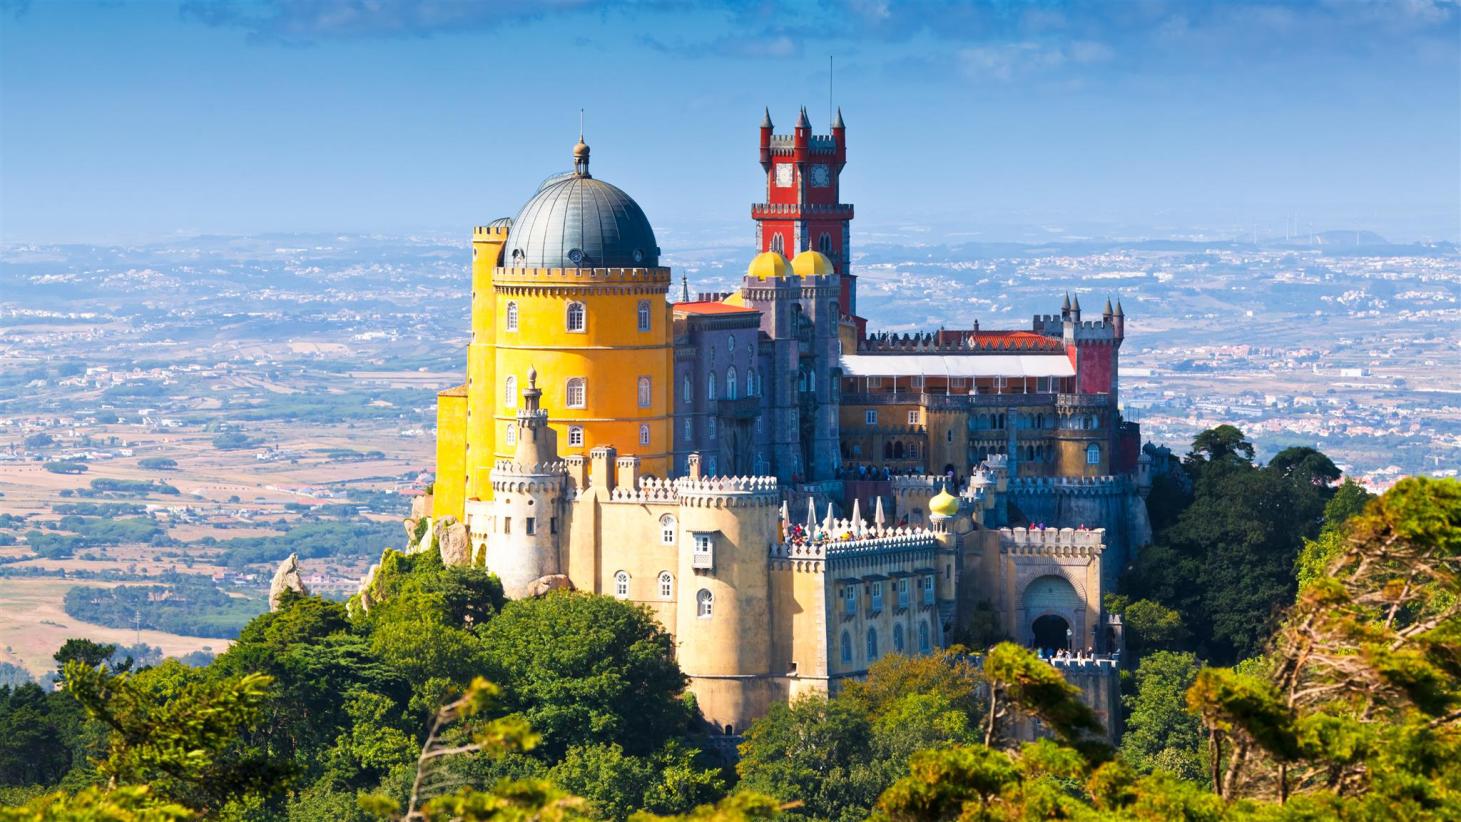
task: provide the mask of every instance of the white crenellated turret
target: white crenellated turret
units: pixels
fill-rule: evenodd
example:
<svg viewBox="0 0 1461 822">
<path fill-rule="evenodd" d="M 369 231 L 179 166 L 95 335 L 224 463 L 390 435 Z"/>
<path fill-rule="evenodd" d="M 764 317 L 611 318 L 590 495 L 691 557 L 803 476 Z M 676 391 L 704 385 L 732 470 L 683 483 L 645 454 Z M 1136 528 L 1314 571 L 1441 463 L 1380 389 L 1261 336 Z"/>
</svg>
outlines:
<svg viewBox="0 0 1461 822">
<path fill-rule="evenodd" d="M 559 459 L 555 433 L 548 425 L 548 413 L 540 407 L 541 390 L 536 387 L 536 369 L 530 369 L 528 388 L 522 392 L 523 404 L 515 422 L 516 449 L 512 460 L 499 460 L 491 473 L 494 496 L 486 561 L 487 568 L 499 577 L 509 598 L 532 596 L 540 579 L 562 574 L 560 534 L 566 531 L 563 520 L 567 507 L 568 472 L 566 464 Z"/>
</svg>

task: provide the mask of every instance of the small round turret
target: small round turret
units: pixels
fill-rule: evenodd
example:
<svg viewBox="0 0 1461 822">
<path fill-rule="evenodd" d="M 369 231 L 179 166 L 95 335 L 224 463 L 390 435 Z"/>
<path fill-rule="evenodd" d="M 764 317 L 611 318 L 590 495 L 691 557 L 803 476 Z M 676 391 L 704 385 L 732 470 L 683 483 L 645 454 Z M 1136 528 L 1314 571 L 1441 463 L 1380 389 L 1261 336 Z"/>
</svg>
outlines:
<svg viewBox="0 0 1461 822">
<path fill-rule="evenodd" d="M 792 271 L 800 277 L 815 276 L 826 276 L 834 273 L 834 266 L 828 257 L 817 251 L 809 249 L 798 253 L 791 262 Z"/>
<path fill-rule="evenodd" d="M 947 487 L 943 487 L 929 502 L 929 511 L 932 516 L 944 518 L 951 518 L 957 515 L 959 507 L 959 499 L 948 492 Z"/>
<path fill-rule="evenodd" d="M 780 253 L 773 251 L 766 251 L 755 256 L 748 267 L 747 276 L 762 280 L 788 277 L 792 272 L 792 266 Z"/>
</svg>

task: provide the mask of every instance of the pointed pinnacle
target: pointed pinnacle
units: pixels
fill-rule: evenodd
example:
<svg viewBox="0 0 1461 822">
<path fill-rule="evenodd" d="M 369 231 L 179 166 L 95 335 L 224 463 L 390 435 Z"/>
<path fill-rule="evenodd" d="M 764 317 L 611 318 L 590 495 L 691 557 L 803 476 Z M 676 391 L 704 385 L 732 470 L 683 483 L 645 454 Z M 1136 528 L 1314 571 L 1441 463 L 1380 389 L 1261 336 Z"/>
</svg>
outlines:
<svg viewBox="0 0 1461 822">
<path fill-rule="evenodd" d="M 1068 291 L 1064 294 L 1064 299 L 1062 305 L 1062 310 L 1066 311 L 1070 310 L 1071 306 L 1070 295 Z"/>
<path fill-rule="evenodd" d="M 841 110 L 839 105 L 836 112 L 836 116 L 832 125 L 832 129 L 845 129 L 845 125 L 843 119 Z"/>
<path fill-rule="evenodd" d="M 810 128 L 810 122 L 805 107 L 803 106 L 800 111 L 799 117 L 796 125 L 799 128 Z"/>
<path fill-rule="evenodd" d="M 760 125 L 761 128 L 766 129 L 774 128 L 769 113 L 769 107 L 766 107 L 764 112 L 763 119 Z"/>
</svg>

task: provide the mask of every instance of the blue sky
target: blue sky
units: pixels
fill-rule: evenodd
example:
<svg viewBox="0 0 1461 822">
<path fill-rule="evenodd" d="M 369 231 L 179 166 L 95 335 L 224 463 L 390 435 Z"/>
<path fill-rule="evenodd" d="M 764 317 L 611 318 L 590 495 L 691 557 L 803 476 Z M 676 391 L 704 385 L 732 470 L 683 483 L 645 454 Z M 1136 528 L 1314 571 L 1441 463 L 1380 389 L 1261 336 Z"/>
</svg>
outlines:
<svg viewBox="0 0 1461 822">
<path fill-rule="evenodd" d="M 899 2 L 892 0 L 739 3 L 404 0 L 0 1 L 0 236 L 6 241 L 141 241 L 186 234 L 315 231 L 466 234 L 470 225 L 513 213 L 543 177 L 567 167 L 581 107 L 586 109 L 594 172 L 638 198 L 667 244 L 703 233 L 749 231 L 748 204 L 760 197 L 755 128 L 767 104 L 781 132 L 805 103 L 820 131 L 828 121 L 827 55 L 836 55 L 835 99 L 848 121 L 850 156 L 843 184 L 864 238 L 924 241 L 946 238 L 1021 239 L 1033 229 L 1110 236 L 1282 234 L 1289 223 L 1312 229 L 1370 229 L 1394 239 L 1461 239 L 1461 16 L 1455 0 L 1291 2 Z"/>
</svg>

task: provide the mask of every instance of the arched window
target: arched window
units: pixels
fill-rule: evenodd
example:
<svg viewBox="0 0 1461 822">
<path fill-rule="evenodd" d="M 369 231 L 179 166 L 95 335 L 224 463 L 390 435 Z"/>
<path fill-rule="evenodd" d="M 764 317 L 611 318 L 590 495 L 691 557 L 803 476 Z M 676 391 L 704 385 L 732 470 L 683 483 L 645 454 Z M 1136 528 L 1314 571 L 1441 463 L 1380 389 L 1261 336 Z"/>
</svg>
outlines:
<svg viewBox="0 0 1461 822">
<path fill-rule="evenodd" d="M 891 442 L 886 442 L 885 440 L 883 448 L 883 459 L 893 459 L 893 447 Z"/>
<path fill-rule="evenodd" d="M 925 621 L 919 623 L 919 650 L 924 653 L 928 653 L 931 649 L 931 644 L 929 624 Z"/>
<path fill-rule="evenodd" d="M 716 417 L 712 416 L 706 416 L 706 434 L 709 439 L 714 440 L 717 435 L 717 426 Z"/>
<path fill-rule="evenodd" d="M 578 377 L 574 377 L 567 380 L 566 391 L 566 405 L 570 408 L 584 408 L 586 403 L 586 386 L 584 378 Z"/>
<path fill-rule="evenodd" d="M 506 445 L 515 445 L 516 441 L 516 423 L 509 422 L 506 427 L 505 439 Z"/>
<path fill-rule="evenodd" d="M 771 250 L 784 255 L 785 251 L 783 236 L 779 233 L 774 235 L 771 242 Z"/>
<path fill-rule="evenodd" d="M 819 251 L 825 255 L 830 255 L 832 251 L 832 242 L 830 234 L 826 233 L 822 233 L 819 239 Z"/>
<path fill-rule="evenodd" d="M 515 375 L 510 375 L 505 379 L 504 396 L 504 402 L 507 407 L 516 407 L 518 399 L 517 381 Z"/>
<path fill-rule="evenodd" d="M 717 389 L 718 379 L 716 374 L 713 372 L 707 375 L 707 400 L 714 401 L 717 397 Z"/>
<path fill-rule="evenodd" d="M 617 571 L 614 578 L 615 584 L 615 598 L 624 599 L 628 598 L 629 590 L 630 575 L 625 571 Z"/>
<path fill-rule="evenodd" d="M 727 370 L 725 379 L 726 399 L 731 400 L 737 399 L 739 391 L 739 380 L 737 371 L 735 367 L 731 366 Z"/>
<path fill-rule="evenodd" d="M 506 329 L 509 333 L 518 331 L 518 307 L 516 301 L 508 301 L 506 308 Z"/>
<path fill-rule="evenodd" d="M 676 544 L 677 538 L 677 522 L 674 516 L 670 515 L 666 515 L 660 518 L 661 532 L 661 542 L 665 545 L 672 545 Z"/>
<path fill-rule="evenodd" d="M 1101 457 L 1099 445 L 1093 443 L 1088 445 L 1086 452 L 1086 463 L 1089 465 L 1099 465 Z"/>
<path fill-rule="evenodd" d="M 580 426 L 569 426 L 568 431 L 568 445 L 571 447 L 582 447 L 584 443 L 584 429 Z"/>
<path fill-rule="evenodd" d="M 650 376 L 640 376 L 637 381 L 637 395 L 639 407 L 644 408 L 650 407 L 652 403 L 652 384 Z"/>
<path fill-rule="evenodd" d="M 697 616 L 700 618 L 710 618 L 713 614 L 713 595 L 708 589 L 700 589 L 697 593 L 696 597 L 697 607 Z"/>
<path fill-rule="evenodd" d="M 905 454 L 904 444 L 900 441 L 894 443 L 893 450 L 893 459 L 904 459 Z"/>
<path fill-rule="evenodd" d="M 637 311 L 637 327 L 639 332 L 646 332 L 651 330 L 651 311 L 650 302 L 646 300 L 642 300 L 638 302 Z"/>
<path fill-rule="evenodd" d="M 756 384 L 756 373 L 755 369 L 748 369 L 746 377 L 746 396 L 752 397 L 757 395 Z"/>
<path fill-rule="evenodd" d="M 682 386 L 682 402 L 689 403 L 693 401 L 693 381 L 688 374 L 683 377 Z"/>
<path fill-rule="evenodd" d="M 853 653 L 852 642 L 850 634 L 844 630 L 841 637 L 841 660 L 843 664 L 851 664 L 853 661 Z"/>
<path fill-rule="evenodd" d="M 639 425 L 639 444 L 642 446 L 648 446 L 650 443 L 650 429 L 648 425 Z"/>
<path fill-rule="evenodd" d="M 662 600 L 671 600 L 673 595 L 673 575 L 667 570 L 661 572 L 658 577 L 659 589 L 659 594 Z"/>
<path fill-rule="evenodd" d="M 870 626 L 867 630 L 866 641 L 867 661 L 870 663 L 876 660 L 878 656 L 878 638 L 876 628 Z"/>
<path fill-rule="evenodd" d="M 586 327 L 586 311 L 583 304 L 575 301 L 568 304 L 566 312 L 566 329 L 570 332 L 584 332 Z"/>
<path fill-rule="evenodd" d="M 902 654 L 905 649 L 905 634 L 903 626 L 901 623 L 894 625 L 893 634 L 893 640 L 894 652 Z"/>
</svg>

